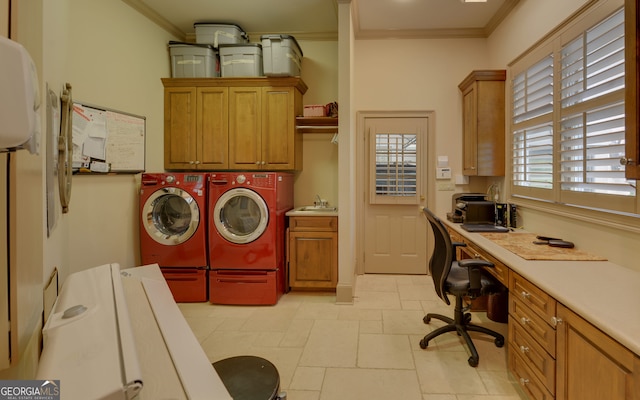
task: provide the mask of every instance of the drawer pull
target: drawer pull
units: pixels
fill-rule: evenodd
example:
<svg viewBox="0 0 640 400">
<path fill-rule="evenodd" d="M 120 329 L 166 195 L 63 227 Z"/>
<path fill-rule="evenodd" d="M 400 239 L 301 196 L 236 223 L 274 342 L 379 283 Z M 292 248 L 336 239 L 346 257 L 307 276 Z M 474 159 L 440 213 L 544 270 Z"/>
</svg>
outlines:
<svg viewBox="0 0 640 400">
<path fill-rule="evenodd" d="M 525 291 L 521 292 L 521 297 L 525 300 L 529 299 L 531 296 L 531 294 Z"/>
<path fill-rule="evenodd" d="M 521 353 L 525 354 L 529 352 L 529 348 L 525 346 L 521 345 L 520 348 Z"/>
<path fill-rule="evenodd" d="M 521 385 L 525 386 L 526 385 L 529 383 L 529 379 L 524 378 L 520 378 L 520 381 Z"/>
<path fill-rule="evenodd" d="M 551 318 L 553 325 L 556 326 L 561 323 L 563 322 L 562 318 L 559 318 L 554 316 L 554 317 Z"/>
<path fill-rule="evenodd" d="M 530 322 L 530 319 L 529 319 L 525 317 L 521 317 L 521 319 L 520 320 L 523 325 L 525 325 Z"/>
</svg>

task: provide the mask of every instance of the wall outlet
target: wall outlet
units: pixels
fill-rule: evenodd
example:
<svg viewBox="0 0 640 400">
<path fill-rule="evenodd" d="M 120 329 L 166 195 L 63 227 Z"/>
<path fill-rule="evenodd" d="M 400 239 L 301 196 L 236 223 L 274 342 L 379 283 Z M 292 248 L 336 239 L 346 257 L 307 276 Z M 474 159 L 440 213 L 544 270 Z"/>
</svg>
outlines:
<svg viewBox="0 0 640 400">
<path fill-rule="evenodd" d="M 440 191 L 454 191 L 455 189 L 455 184 L 450 181 L 446 182 L 437 182 L 437 190 Z"/>
</svg>

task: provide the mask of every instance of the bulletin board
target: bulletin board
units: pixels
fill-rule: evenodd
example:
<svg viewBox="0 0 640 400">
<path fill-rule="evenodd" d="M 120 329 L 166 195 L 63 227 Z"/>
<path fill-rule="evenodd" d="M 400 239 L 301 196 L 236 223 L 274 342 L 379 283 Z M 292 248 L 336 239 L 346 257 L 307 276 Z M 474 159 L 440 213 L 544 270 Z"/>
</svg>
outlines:
<svg viewBox="0 0 640 400">
<path fill-rule="evenodd" d="M 136 173 L 143 172 L 145 168 L 145 152 L 146 118 L 128 113 L 82 103 L 74 102 L 73 111 L 73 170 L 77 173 L 102 174 L 109 173 Z"/>
</svg>

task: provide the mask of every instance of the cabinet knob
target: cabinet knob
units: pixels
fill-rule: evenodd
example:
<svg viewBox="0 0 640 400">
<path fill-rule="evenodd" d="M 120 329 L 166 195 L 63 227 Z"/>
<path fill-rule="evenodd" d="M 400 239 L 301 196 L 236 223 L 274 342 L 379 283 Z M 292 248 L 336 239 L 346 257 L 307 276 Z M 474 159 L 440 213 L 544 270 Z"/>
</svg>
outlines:
<svg viewBox="0 0 640 400">
<path fill-rule="evenodd" d="M 620 164 L 623 165 L 633 165 L 635 164 L 635 160 L 631 158 L 622 157 L 621 159 L 620 157 Z"/>
<path fill-rule="evenodd" d="M 529 352 L 529 348 L 523 345 L 521 345 L 520 348 L 521 353 L 525 354 Z"/>
<path fill-rule="evenodd" d="M 189 164 L 192 165 L 196 162 L 193 161 L 189 161 Z"/>
<path fill-rule="evenodd" d="M 529 379 L 524 378 L 520 378 L 520 382 L 522 386 L 523 384 L 523 386 L 528 384 L 529 383 Z"/>
<path fill-rule="evenodd" d="M 561 323 L 563 322 L 562 318 L 556 317 L 555 316 L 551 318 L 551 320 L 554 326 L 556 326 Z"/>
<path fill-rule="evenodd" d="M 200 163 L 200 161 L 196 160 L 195 163 L 197 165 L 201 164 Z"/>
<path fill-rule="evenodd" d="M 525 300 L 529 299 L 531 296 L 531 294 L 525 291 L 522 291 L 521 293 L 521 297 Z"/>
<path fill-rule="evenodd" d="M 525 317 L 521 317 L 520 322 L 524 325 L 528 324 L 530 321 L 531 320 Z"/>
<path fill-rule="evenodd" d="M 255 163 L 258 167 L 260 165 L 260 161 L 256 161 Z"/>
<path fill-rule="evenodd" d="M 265 165 L 266 163 L 267 162 L 263 161 L 262 160 L 261 165 Z"/>
</svg>

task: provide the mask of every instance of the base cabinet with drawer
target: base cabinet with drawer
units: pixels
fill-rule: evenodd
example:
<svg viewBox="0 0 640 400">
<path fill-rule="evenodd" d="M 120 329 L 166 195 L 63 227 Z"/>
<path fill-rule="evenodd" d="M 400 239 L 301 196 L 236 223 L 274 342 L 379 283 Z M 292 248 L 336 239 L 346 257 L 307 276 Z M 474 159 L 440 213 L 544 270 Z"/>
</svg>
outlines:
<svg viewBox="0 0 640 400">
<path fill-rule="evenodd" d="M 291 289 L 336 290 L 338 275 L 338 216 L 289 216 L 288 247 L 287 257 L 289 276 L 289 285 Z"/>
<path fill-rule="evenodd" d="M 640 400 L 640 358 L 623 346 L 567 308 L 559 303 L 558 308 L 558 317 L 560 321 L 557 328 L 557 374 L 556 399 L 575 400 Z"/>
<path fill-rule="evenodd" d="M 529 398 L 533 400 L 555 399 L 560 400 L 640 400 L 640 358 L 632 352 L 563 305 L 514 271 L 510 271 L 508 368 Z"/>
<path fill-rule="evenodd" d="M 509 279 L 509 317 L 508 360 L 509 368 L 525 392 L 531 399 L 544 400 L 555 398 L 556 352 L 556 300 L 524 278 L 510 270 Z"/>
</svg>

